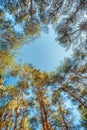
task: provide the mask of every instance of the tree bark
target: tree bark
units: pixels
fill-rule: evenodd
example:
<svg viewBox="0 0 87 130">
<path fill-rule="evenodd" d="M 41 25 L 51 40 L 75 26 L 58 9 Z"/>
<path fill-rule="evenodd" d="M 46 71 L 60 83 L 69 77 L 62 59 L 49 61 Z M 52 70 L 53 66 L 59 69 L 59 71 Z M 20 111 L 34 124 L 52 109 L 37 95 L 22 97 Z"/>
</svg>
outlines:
<svg viewBox="0 0 87 130">
<path fill-rule="evenodd" d="M 14 121 L 14 116 L 13 118 L 14 114 L 14 109 L 12 109 L 12 112 L 10 118 L 11 125 L 10 128 L 10 130 Z"/>
<path fill-rule="evenodd" d="M 16 111 L 16 117 L 14 126 L 14 130 L 17 130 L 18 120 L 19 114 L 20 106 L 19 106 Z"/>
<path fill-rule="evenodd" d="M 64 114 L 62 111 L 61 104 L 59 100 L 58 99 L 59 109 L 62 119 L 62 122 L 63 120 L 65 130 L 68 130 L 68 126 L 65 119 Z"/>
<path fill-rule="evenodd" d="M 38 95 L 38 100 L 40 105 L 41 115 L 42 120 L 43 130 L 52 130 L 52 128 L 50 122 L 48 121 L 46 108 L 45 109 L 45 104 L 43 98 L 42 90 L 41 89 L 40 91 L 41 87 L 37 87 Z"/>
<path fill-rule="evenodd" d="M 33 14 L 32 11 L 32 0 L 30 2 L 30 9 L 31 19 Z"/>
<path fill-rule="evenodd" d="M 73 70 L 71 70 L 71 72 L 84 79 L 87 79 L 87 77 L 82 75 L 79 73 Z"/>
<path fill-rule="evenodd" d="M 72 92 L 63 84 L 62 85 L 63 88 L 62 89 L 67 92 L 73 97 L 82 105 L 87 108 L 87 105 L 80 99 L 81 98 L 77 96 Z"/>
</svg>

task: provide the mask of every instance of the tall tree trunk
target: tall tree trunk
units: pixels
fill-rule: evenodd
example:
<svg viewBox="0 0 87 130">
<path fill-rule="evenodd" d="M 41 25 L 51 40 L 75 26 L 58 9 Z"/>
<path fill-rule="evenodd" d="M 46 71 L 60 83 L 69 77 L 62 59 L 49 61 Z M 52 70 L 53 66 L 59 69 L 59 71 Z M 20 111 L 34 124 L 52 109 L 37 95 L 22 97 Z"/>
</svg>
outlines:
<svg viewBox="0 0 87 130">
<path fill-rule="evenodd" d="M 73 97 L 82 105 L 87 108 L 87 104 L 86 104 L 82 101 L 80 97 L 77 96 L 66 87 L 66 85 L 62 84 L 61 85 L 63 88 L 62 89 L 67 92 Z"/>
<path fill-rule="evenodd" d="M 77 72 L 73 70 L 71 70 L 69 71 L 80 77 L 84 79 L 87 79 L 87 76 L 84 76 Z"/>
<path fill-rule="evenodd" d="M 19 105 L 16 111 L 16 117 L 14 126 L 14 130 L 17 130 L 18 120 L 20 107 Z"/>
<path fill-rule="evenodd" d="M 7 109 L 5 109 L 2 113 L 1 120 L 2 124 L 1 122 L 0 130 L 1 130 L 3 126 L 5 121 L 6 121 L 6 117 L 4 117 L 5 113 Z"/>
<path fill-rule="evenodd" d="M 42 90 L 41 89 L 40 91 L 41 87 L 37 87 L 38 95 L 38 100 L 40 105 L 41 115 L 42 120 L 43 130 L 52 130 L 52 128 L 50 122 L 48 121 L 46 108 L 45 109 L 45 104 L 43 98 Z"/>
<path fill-rule="evenodd" d="M 9 121 L 6 125 L 6 130 L 8 130 L 12 129 L 12 125 L 13 121 L 14 110 L 11 111 L 13 112 L 11 112 L 9 117 Z M 6 121 L 5 119 L 4 122 Z"/>
<path fill-rule="evenodd" d="M 14 117 L 13 119 L 14 113 L 14 109 L 12 109 L 12 112 L 10 116 L 10 129 L 12 129 L 12 125 L 14 121 Z"/>
<path fill-rule="evenodd" d="M 80 4 L 77 8 L 73 15 L 77 15 L 76 14 L 79 10 L 83 8 L 83 5 L 84 7 L 87 3 L 87 1 L 85 0 L 84 1 L 80 3 Z"/>
<path fill-rule="evenodd" d="M 69 22 L 73 21 L 71 20 L 74 16 L 75 17 L 79 10 L 83 8 L 83 5 L 84 7 L 87 3 L 87 1 L 85 0 L 82 2 L 81 2 L 75 11 L 72 15 L 68 20 L 67 22 L 71 21 Z"/>
<path fill-rule="evenodd" d="M 41 96 L 40 90 L 38 88 L 38 100 L 40 105 L 41 117 L 43 128 L 43 130 L 47 130 L 46 126 L 45 115 L 43 108 L 43 102 Z"/>
<path fill-rule="evenodd" d="M 68 126 L 65 119 L 64 114 L 62 111 L 61 104 L 59 100 L 58 99 L 59 110 L 62 118 L 62 122 L 63 120 L 65 130 L 68 130 Z"/>
<path fill-rule="evenodd" d="M 24 90 L 23 88 L 22 92 L 21 101 L 25 100 L 24 99 L 25 88 Z"/>
<path fill-rule="evenodd" d="M 32 18 L 33 13 L 32 8 L 32 0 L 30 0 L 30 10 L 31 20 Z"/>
<path fill-rule="evenodd" d="M 21 102 L 20 101 L 21 105 L 24 99 L 24 95 L 26 87 L 26 85 L 25 85 L 23 90 L 22 91 Z M 25 118 L 25 114 L 24 116 L 25 110 L 24 105 L 23 107 L 23 112 L 21 121 Z M 25 130 L 25 126 L 22 125 L 20 128 L 21 130 Z"/>
<path fill-rule="evenodd" d="M 23 123 L 20 127 L 21 130 L 26 130 L 25 127 L 24 125 L 23 127 Z M 25 117 L 23 112 L 21 122 Z"/>
<path fill-rule="evenodd" d="M 6 130 L 9 130 L 9 127 L 7 123 L 6 128 Z"/>
</svg>

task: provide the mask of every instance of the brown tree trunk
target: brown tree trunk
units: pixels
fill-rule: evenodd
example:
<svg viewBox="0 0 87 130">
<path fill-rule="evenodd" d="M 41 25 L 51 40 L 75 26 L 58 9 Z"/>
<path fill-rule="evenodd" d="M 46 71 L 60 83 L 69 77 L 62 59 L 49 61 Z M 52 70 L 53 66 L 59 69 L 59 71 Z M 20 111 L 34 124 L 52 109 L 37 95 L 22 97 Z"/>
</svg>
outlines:
<svg viewBox="0 0 87 130">
<path fill-rule="evenodd" d="M 25 126 L 22 125 L 20 128 L 22 130 L 26 130 Z M 24 114 L 23 112 L 21 121 L 25 118 Z"/>
<path fill-rule="evenodd" d="M 42 101 L 41 96 L 38 92 L 38 100 L 40 105 L 41 117 L 43 128 L 43 130 L 47 130 L 45 118 L 45 114 L 43 109 L 43 105 Z"/>
<path fill-rule="evenodd" d="M 14 126 L 14 130 L 17 130 L 18 120 L 19 114 L 20 106 L 19 106 L 16 111 L 16 117 Z"/>
<path fill-rule="evenodd" d="M 77 15 L 76 14 L 80 9 L 83 9 L 81 8 L 87 4 L 87 1 L 85 0 L 82 2 L 81 2 L 79 6 L 73 15 Z"/>
<path fill-rule="evenodd" d="M 6 122 L 6 119 L 9 113 L 6 113 L 6 109 L 7 110 L 6 108 L 2 114 L 1 118 L 2 120 L 0 121 L 2 121 L 2 125 L 0 126 L 0 130 L 1 130 L 2 126 L 3 128 L 4 123 L 3 122 Z M 9 129 L 9 123 L 5 125 L 7 126 L 5 127 L 6 129 L 7 130 Z"/>
<path fill-rule="evenodd" d="M 25 88 L 24 90 L 23 88 L 22 93 L 22 97 L 21 101 L 25 100 L 24 99 Z"/>
<path fill-rule="evenodd" d="M 62 86 L 63 88 L 62 89 L 69 93 L 72 97 L 73 97 L 82 105 L 87 108 L 87 105 L 80 99 L 81 98 L 77 96 L 72 92 L 63 84 Z"/>
<path fill-rule="evenodd" d="M 80 3 L 80 4 L 77 8 L 73 14 L 68 20 L 67 22 L 71 21 L 72 18 L 75 17 L 79 10 L 83 8 L 82 7 L 86 5 L 87 3 L 87 1 L 85 0 L 84 1 Z"/>
<path fill-rule="evenodd" d="M 32 13 L 33 15 L 32 10 L 32 0 L 30 2 L 30 13 L 32 19 Z"/>
<path fill-rule="evenodd" d="M 87 76 L 84 76 L 77 72 L 73 70 L 70 70 L 71 72 L 84 79 L 87 79 Z"/>
<path fill-rule="evenodd" d="M 13 109 L 9 117 L 9 121 L 6 127 L 6 130 L 8 130 L 12 128 L 13 119 L 14 111 Z M 10 127 L 10 128 L 9 129 L 9 127 Z"/>
<path fill-rule="evenodd" d="M 14 109 L 12 109 L 12 112 L 10 118 L 10 128 L 11 130 L 12 126 L 14 120 L 13 115 L 14 117 Z"/>
<path fill-rule="evenodd" d="M 45 104 L 43 98 L 42 90 L 41 89 L 40 91 L 41 87 L 37 87 L 38 95 L 38 100 L 40 105 L 41 115 L 42 120 L 43 130 L 52 130 L 51 124 L 50 123 L 47 118 L 47 112 L 45 106 Z"/>
<path fill-rule="evenodd" d="M 6 130 L 9 130 L 9 125 L 7 123 L 6 128 Z"/>
<path fill-rule="evenodd" d="M 64 114 L 62 111 L 61 104 L 59 100 L 58 99 L 59 109 L 62 119 L 62 122 L 63 120 L 65 130 L 68 130 L 68 126 L 65 119 Z"/>
<path fill-rule="evenodd" d="M 26 87 L 26 86 L 25 84 L 25 89 L 22 90 L 22 95 L 20 104 L 21 102 L 21 105 L 24 99 L 24 95 Z M 24 112 L 25 114 L 25 108 L 23 106 L 23 112 L 21 121 L 22 120 L 25 118 Z M 20 130 L 25 130 L 26 129 L 25 126 L 22 125 L 20 128 L 22 129 Z"/>
</svg>

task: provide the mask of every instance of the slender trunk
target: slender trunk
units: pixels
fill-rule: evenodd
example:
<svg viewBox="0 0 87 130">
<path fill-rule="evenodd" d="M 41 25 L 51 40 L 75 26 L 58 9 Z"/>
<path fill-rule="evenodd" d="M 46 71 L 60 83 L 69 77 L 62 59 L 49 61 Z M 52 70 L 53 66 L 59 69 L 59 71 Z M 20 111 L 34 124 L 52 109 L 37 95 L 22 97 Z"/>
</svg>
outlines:
<svg viewBox="0 0 87 130">
<path fill-rule="evenodd" d="M 52 130 L 51 124 L 50 123 L 47 118 L 47 112 L 45 106 L 44 100 L 43 99 L 42 90 L 40 90 L 40 87 L 37 87 L 38 93 L 38 99 L 40 106 L 41 114 L 42 118 L 41 116 L 42 120 L 43 130 Z"/>
<path fill-rule="evenodd" d="M 22 102 L 24 99 L 24 94 L 25 90 L 23 88 L 22 95 Z"/>
<path fill-rule="evenodd" d="M 43 110 L 43 106 L 40 94 L 38 92 L 38 100 L 40 105 L 41 117 L 43 128 L 43 130 L 47 130 L 46 125 L 45 118 L 44 120 L 45 116 Z"/>
<path fill-rule="evenodd" d="M 69 34 L 71 37 L 73 35 L 81 29 L 78 29 L 74 31 Z"/>
<path fill-rule="evenodd" d="M 77 72 L 73 70 L 70 71 L 72 72 L 78 76 L 80 76 L 82 78 L 87 79 L 87 77 L 82 75 Z"/>
<path fill-rule="evenodd" d="M 52 128 L 50 122 L 48 120 L 47 114 L 48 115 L 45 107 L 45 103 L 44 103 L 42 94 L 41 93 L 41 98 L 43 105 L 43 109 L 45 117 L 46 124 L 47 130 L 52 130 Z"/>
<path fill-rule="evenodd" d="M 24 5 L 28 7 L 28 5 L 24 2 L 26 1 L 22 0 L 21 1 Z"/>
<path fill-rule="evenodd" d="M 2 114 L 2 120 L 3 120 L 5 112 L 7 111 L 7 107 Z"/>
<path fill-rule="evenodd" d="M 6 126 L 6 130 L 10 130 L 12 127 L 11 128 L 13 121 L 14 109 L 13 109 L 9 117 L 9 121 Z M 10 128 L 9 129 L 9 127 L 10 127 Z"/>
<path fill-rule="evenodd" d="M 49 121 L 47 119 L 47 126 L 48 130 L 53 130 L 51 125 Z"/>
<path fill-rule="evenodd" d="M 26 87 L 26 86 L 23 87 L 25 88 L 20 91 L 22 91 L 21 96 L 20 103 L 22 106 L 22 103 L 24 99 L 24 95 Z M 23 112 L 21 122 L 24 118 L 24 109 L 23 107 Z M 23 123 L 20 127 L 21 130 L 25 130 L 23 126 Z"/>
<path fill-rule="evenodd" d="M 82 101 L 80 97 L 78 96 L 77 96 L 67 88 L 66 84 L 64 84 L 60 81 L 59 80 L 59 84 L 63 87 L 59 89 L 63 90 L 67 92 L 73 97 L 82 105 L 87 108 L 87 105 L 85 101 Z"/>
<path fill-rule="evenodd" d="M 25 89 L 22 89 L 24 90 L 20 90 L 22 91 L 21 94 L 20 104 L 22 105 L 24 98 Z"/>
<path fill-rule="evenodd" d="M 59 109 L 60 113 L 62 118 L 62 120 L 64 124 L 65 130 L 68 130 L 68 126 L 65 119 L 64 114 L 62 111 L 61 104 L 59 100 L 58 99 Z"/>
<path fill-rule="evenodd" d="M 26 130 L 25 126 L 22 124 L 21 123 L 20 129 L 22 130 Z M 25 118 L 24 114 L 23 112 L 21 121 Z"/>
<path fill-rule="evenodd" d="M 3 121 L 0 127 L 0 130 L 2 130 L 3 125 Z"/>
<path fill-rule="evenodd" d="M 18 120 L 20 107 L 19 105 L 16 111 L 16 117 L 14 126 L 14 130 L 17 130 Z"/>
<path fill-rule="evenodd" d="M 87 84 L 84 83 L 78 80 L 78 84 L 79 83 L 82 85 L 87 87 Z"/>
<path fill-rule="evenodd" d="M 32 7 L 32 0 L 30 2 L 30 9 L 31 19 L 33 14 Z"/>
<path fill-rule="evenodd" d="M 6 130 L 9 130 L 9 127 L 10 126 L 6 125 Z"/>
<path fill-rule="evenodd" d="M 47 112 L 45 108 L 45 103 L 44 103 L 42 94 L 41 93 L 41 98 L 43 111 L 46 124 L 46 126 L 47 130 L 52 130 L 51 124 L 49 122 L 47 118 Z"/>
<path fill-rule="evenodd" d="M 1 122 L 0 130 L 1 130 L 4 124 L 4 123 L 6 120 L 4 116 L 5 113 L 7 109 L 6 108 L 2 114 L 1 119 L 2 124 Z"/>
<path fill-rule="evenodd" d="M 80 104 L 87 108 L 87 105 L 80 99 L 81 98 L 77 96 L 66 87 L 63 85 L 63 89 L 67 92 L 73 97 L 80 103 L 82 103 Z"/>
<path fill-rule="evenodd" d="M 13 115 L 14 117 L 14 109 L 12 109 L 12 112 L 10 118 L 10 123 L 11 121 L 10 126 L 10 128 L 11 130 L 12 126 L 14 120 Z"/>
<path fill-rule="evenodd" d="M 6 122 L 7 119 L 6 119 L 9 113 L 6 113 L 7 109 L 6 108 L 2 114 L 1 118 L 2 120 L 0 121 L 2 121 L 2 125 L 0 126 L 0 130 L 1 130 L 2 126 L 3 128 L 4 123 L 3 122 Z M 6 126 L 6 130 L 8 130 L 9 125 L 7 123 Z"/>
<path fill-rule="evenodd" d="M 72 18 L 75 17 L 77 13 L 83 6 L 87 4 L 87 1 L 85 0 L 85 1 L 80 3 L 80 4 L 77 8 L 75 12 L 73 14 L 68 20 L 68 21 L 66 22 L 71 21 Z"/>
<path fill-rule="evenodd" d="M 87 1 L 85 0 L 83 1 L 85 2 L 81 2 L 79 6 L 73 15 L 77 15 L 76 14 L 83 6 L 87 4 Z"/>
</svg>

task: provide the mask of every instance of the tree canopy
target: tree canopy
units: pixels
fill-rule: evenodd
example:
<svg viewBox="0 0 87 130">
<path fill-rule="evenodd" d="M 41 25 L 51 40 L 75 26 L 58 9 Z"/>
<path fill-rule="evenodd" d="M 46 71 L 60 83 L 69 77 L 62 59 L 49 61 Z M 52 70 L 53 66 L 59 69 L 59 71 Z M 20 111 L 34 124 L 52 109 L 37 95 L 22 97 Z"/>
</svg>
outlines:
<svg viewBox="0 0 87 130">
<path fill-rule="evenodd" d="M 85 130 L 87 129 L 87 16 L 86 12 L 87 8 L 87 0 L 53 0 L 1 0 L 0 3 L 0 130 L 78 130 L 82 129 Z M 49 72 L 42 72 L 31 64 L 26 64 L 22 65 L 16 62 L 16 59 L 14 53 L 15 49 L 20 48 L 26 43 L 27 39 L 32 40 L 30 39 L 36 40 L 40 35 L 43 30 L 46 34 L 48 29 L 50 24 L 51 24 L 55 32 L 56 36 L 56 41 L 62 46 L 67 49 L 72 48 L 73 53 L 70 57 L 66 57 L 57 68 L 56 71 Z M 75 106 L 80 116 L 80 123 L 76 124 L 75 119 L 76 117 L 73 116 L 73 110 Z M 16 80 L 18 79 L 17 83 L 8 85 L 6 83 L 7 77 L 12 77 Z M 15 27 L 22 28 L 18 30 Z"/>
</svg>

